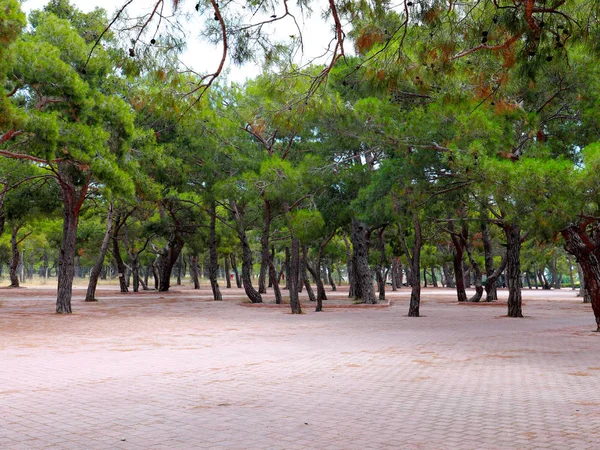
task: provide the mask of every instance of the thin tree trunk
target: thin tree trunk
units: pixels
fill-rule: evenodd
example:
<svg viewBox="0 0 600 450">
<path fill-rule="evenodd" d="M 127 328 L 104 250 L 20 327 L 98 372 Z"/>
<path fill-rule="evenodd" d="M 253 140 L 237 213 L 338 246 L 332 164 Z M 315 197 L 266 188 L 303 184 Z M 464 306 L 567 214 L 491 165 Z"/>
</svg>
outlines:
<svg viewBox="0 0 600 450">
<path fill-rule="evenodd" d="M 90 276 L 87 289 L 85 301 L 96 301 L 95 294 L 99 277 L 103 267 L 105 258 L 111 238 L 113 225 L 113 215 L 114 211 L 112 201 L 109 205 L 105 233 L 100 249 L 99 254 L 90 272 Z"/>
<path fill-rule="evenodd" d="M 275 300 L 275 304 L 282 304 L 282 297 L 280 288 L 279 283 L 279 277 L 277 276 L 277 272 L 275 267 L 273 257 L 269 261 L 269 275 L 272 280 L 272 287 L 274 292 Z"/>
<path fill-rule="evenodd" d="M 433 266 L 431 267 L 431 271 L 432 281 L 433 287 L 438 287 L 437 279 L 435 273 L 435 267 Z"/>
<path fill-rule="evenodd" d="M 230 255 L 231 266 L 235 276 L 236 284 L 237 288 L 242 288 L 242 284 L 240 276 L 238 271 L 235 253 L 232 252 Z"/>
<path fill-rule="evenodd" d="M 213 298 L 216 302 L 222 300 L 222 295 L 218 283 L 218 259 L 217 248 L 216 225 L 216 204 L 213 200 L 211 204 L 209 239 L 209 277 L 213 294 Z"/>
<path fill-rule="evenodd" d="M 290 289 L 290 285 L 291 263 L 291 257 L 289 247 L 285 247 L 285 261 L 284 265 L 285 271 L 285 289 L 289 290 Z"/>
<path fill-rule="evenodd" d="M 120 288 L 120 292 L 124 293 L 128 292 L 128 287 L 125 273 L 126 269 L 120 253 L 118 233 L 118 227 L 115 227 L 113 234 L 113 238 L 112 242 L 113 246 L 113 256 L 115 260 L 117 267 Z M 117 218 L 117 223 L 119 220 Z"/>
<path fill-rule="evenodd" d="M 19 279 L 17 270 L 21 259 L 21 256 L 18 247 L 17 237 L 20 227 L 18 226 L 13 226 L 11 236 L 11 252 L 12 254 L 9 273 L 11 282 L 10 287 L 16 288 L 20 287 Z"/>
<path fill-rule="evenodd" d="M 264 219 L 261 240 L 261 265 L 258 283 L 258 290 L 261 294 L 267 292 L 266 281 L 269 265 L 270 256 L 269 245 L 269 240 L 271 217 L 271 208 L 270 201 L 264 199 Z"/>
<path fill-rule="evenodd" d="M 465 277 L 463 261 L 464 257 L 464 243 L 467 242 L 468 236 L 468 230 L 466 222 L 463 223 L 460 234 L 454 233 L 454 225 L 452 221 L 448 221 L 448 226 L 451 232 L 451 237 L 453 244 L 453 263 L 455 278 L 455 283 L 457 294 L 457 298 L 459 302 L 466 302 L 467 298 L 465 284 Z"/>
<path fill-rule="evenodd" d="M 411 293 L 408 316 L 411 317 L 420 317 L 420 293 L 421 289 L 419 276 L 420 260 L 420 255 L 422 244 L 422 239 L 420 222 L 416 215 L 413 218 L 414 231 L 415 236 L 412 255 L 411 258 L 411 272 L 413 277 L 412 282 Z"/>
<path fill-rule="evenodd" d="M 348 298 L 354 298 L 356 293 L 356 280 L 354 275 L 353 262 L 352 250 L 346 234 L 343 234 L 343 239 L 345 244 L 346 252 L 346 260 L 348 280 L 349 287 L 349 291 Z"/>
<path fill-rule="evenodd" d="M 230 261 L 228 256 L 223 257 L 224 262 L 226 281 L 226 287 L 227 289 L 231 289 L 231 278 Z"/>
<path fill-rule="evenodd" d="M 333 292 L 334 290 L 334 293 L 337 289 L 333 276 L 333 263 L 331 262 L 331 258 L 329 258 L 329 264 L 327 267 L 328 281 L 331 286 Z"/>
<path fill-rule="evenodd" d="M 290 306 L 292 314 L 301 314 L 302 312 L 298 294 L 298 286 L 300 279 L 300 244 L 298 239 L 292 235 L 291 242 L 292 240 L 291 250 L 288 279 L 289 287 Z"/>
</svg>

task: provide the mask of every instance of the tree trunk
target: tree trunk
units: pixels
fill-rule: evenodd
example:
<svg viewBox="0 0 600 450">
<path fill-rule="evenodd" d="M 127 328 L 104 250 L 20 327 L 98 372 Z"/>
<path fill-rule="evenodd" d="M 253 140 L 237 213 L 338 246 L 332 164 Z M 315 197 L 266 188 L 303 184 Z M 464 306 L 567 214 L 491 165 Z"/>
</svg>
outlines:
<svg viewBox="0 0 600 450">
<path fill-rule="evenodd" d="M 132 284 L 133 282 L 133 291 L 137 293 L 139 290 L 140 283 L 139 268 L 139 255 L 134 255 L 136 256 L 131 259 L 131 271 L 133 279 Z"/>
<path fill-rule="evenodd" d="M 160 275 L 158 269 L 158 265 L 160 260 L 160 256 L 157 256 L 153 262 L 151 267 L 154 280 L 154 289 L 158 291 L 160 284 Z"/>
<path fill-rule="evenodd" d="M 378 301 L 385 301 L 385 285 L 387 276 L 386 263 L 386 258 L 384 234 L 385 229 L 383 226 L 378 233 L 378 243 L 380 255 L 379 264 L 376 271 L 376 277 L 378 288 Z"/>
<path fill-rule="evenodd" d="M 238 228 L 238 237 L 240 240 L 242 248 L 242 283 L 246 294 L 252 303 L 262 303 L 262 296 L 252 285 L 251 274 L 253 262 L 252 252 L 244 229 Z"/>
<path fill-rule="evenodd" d="M 506 278 L 509 291 L 508 304 L 508 317 L 523 317 L 522 308 L 522 303 L 520 279 L 521 274 L 520 261 L 521 237 L 521 233 L 520 226 L 515 224 L 504 225 L 504 229 L 507 241 L 507 255 Z"/>
<path fill-rule="evenodd" d="M 159 284 L 158 290 L 161 292 L 165 292 L 169 290 L 172 271 L 179 258 L 184 245 L 183 239 L 178 235 L 176 234 L 169 239 L 165 247 L 161 250 L 161 254 L 158 262 Z"/>
<path fill-rule="evenodd" d="M 301 271 L 302 275 L 303 283 L 306 289 L 308 297 L 310 302 L 315 302 L 317 299 L 314 293 L 310 284 L 310 280 L 308 276 L 307 269 L 308 265 L 307 254 L 306 246 L 302 246 L 302 250 Z M 317 277 L 314 279 L 319 279 L 317 271 Z"/>
<path fill-rule="evenodd" d="M 474 280 L 476 292 L 469 300 L 469 302 L 480 302 L 484 289 L 482 283 L 482 273 L 478 263 L 474 258 L 470 250 L 468 243 L 465 246 L 465 248 L 467 253 L 474 272 Z"/>
<path fill-rule="evenodd" d="M 463 262 L 464 254 L 464 247 L 462 243 L 459 239 L 454 236 L 453 235 L 452 239 L 454 243 L 453 260 L 453 264 L 455 277 L 455 283 L 457 294 L 457 298 L 459 302 L 467 302 L 467 297 L 465 289 L 465 279 Z"/>
<path fill-rule="evenodd" d="M 494 296 L 488 295 L 487 286 L 492 284 L 495 287 L 498 279 L 505 269 L 507 264 L 507 259 L 505 255 L 501 261 L 500 265 L 496 269 L 491 275 L 489 275 L 486 281 L 486 302 L 490 302 L 496 300 L 497 300 L 497 294 Z M 498 291 L 493 291 L 496 292 Z"/>
<path fill-rule="evenodd" d="M 182 260 L 183 256 L 181 252 L 180 251 L 176 264 L 176 272 L 177 274 L 176 279 L 176 283 L 179 287 L 182 283 L 182 278 L 183 262 Z"/>
<path fill-rule="evenodd" d="M 85 301 L 96 301 L 95 294 L 99 277 L 103 267 L 106 254 L 107 253 L 111 238 L 113 225 L 113 205 L 111 201 L 109 205 L 105 233 L 100 249 L 99 254 L 90 272 L 90 276 Z"/>
<path fill-rule="evenodd" d="M 120 292 L 124 293 L 128 292 L 127 282 L 125 273 L 126 269 L 125 265 L 123 261 L 120 253 L 118 233 L 118 228 L 115 228 L 113 234 L 113 238 L 112 242 L 113 246 L 113 251 L 112 251 L 117 267 L 120 288 Z M 119 219 L 116 220 L 119 221 Z"/>
<path fill-rule="evenodd" d="M 566 242 L 565 246 L 565 250 L 575 257 L 581 268 L 584 284 L 584 289 L 590 300 L 595 317 L 597 329 L 596 331 L 600 332 L 600 246 L 592 238 L 597 236 L 590 237 L 583 228 L 575 225 L 562 230 L 561 233 Z"/>
<path fill-rule="evenodd" d="M 261 238 L 261 265 L 258 283 L 258 289 L 259 293 L 267 293 L 266 281 L 269 265 L 270 256 L 269 245 L 269 240 L 271 217 L 271 208 L 270 201 L 266 200 L 263 201 L 265 210 L 263 226 Z"/>
<path fill-rule="evenodd" d="M 59 163 L 59 169 L 62 179 L 61 186 L 63 206 L 63 226 L 62 239 L 59 254 L 58 287 L 57 294 L 56 313 L 63 314 L 70 314 L 72 311 L 71 304 L 73 279 L 74 277 L 74 259 L 76 251 L 76 243 L 78 222 L 80 209 L 85 199 L 88 187 L 87 183 L 79 190 L 75 189 L 70 179 L 69 175 L 65 173 L 65 167 Z"/>
<path fill-rule="evenodd" d="M 275 304 L 282 304 L 282 297 L 280 288 L 279 283 L 279 278 L 274 264 L 274 260 L 272 257 L 269 261 L 269 276 L 272 280 L 272 285 L 274 293 L 275 299 Z"/>
<path fill-rule="evenodd" d="M 493 257 L 493 250 L 490 232 L 487 222 L 483 221 L 481 226 L 482 230 L 482 238 L 484 250 L 484 257 L 486 280 L 485 286 L 486 296 L 486 302 L 497 300 L 497 288 L 495 280 L 492 282 L 488 281 L 494 272 Z"/>
<path fill-rule="evenodd" d="M 197 255 L 193 255 L 192 257 L 191 255 L 190 268 L 190 276 L 191 276 L 194 288 L 196 290 L 200 289 L 200 285 L 198 269 L 198 257 Z"/>
<path fill-rule="evenodd" d="M 222 295 L 218 283 L 218 260 L 217 247 L 216 224 L 216 203 L 213 201 L 211 204 L 209 239 L 209 277 L 214 299 L 216 301 L 222 300 Z"/>
<path fill-rule="evenodd" d="M 531 271 L 527 270 L 525 272 L 525 278 L 527 285 L 528 289 L 530 290 L 532 289 L 530 277 L 530 272 Z"/>
<path fill-rule="evenodd" d="M 354 298 L 356 293 L 356 280 L 354 275 L 352 250 L 346 234 L 343 234 L 343 239 L 345 244 L 346 252 L 346 260 L 348 280 L 349 287 L 349 291 L 348 298 Z"/>
<path fill-rule="evenodd" d="M 352 268 L 356 282 L 355 293 L 355 299 L 361 303 L 372 304 L 378 303 L 375 293 L 373 285 L 372 273 L 369 266 L 368 255 L 369 257 L 369 239 L 371 232 L 363 223 L 353 218 L 352 223 L 353 266 Z"/>
<path fill-rule="evenodd" d="M 328 281 L 331 286 L 333 292 L 334 290 L 334 293 L 337 289 L 337 287 L 333 278 L 333 263 L 331 262 L 331 258 L 329 258 L 329 264 L 327 267 Z"/>
<path fill-rule="evenodd" d="M 420 291 L 421 289 L 419 276 L 420 272 L 420 255 L 422 244 L 421 226 L 418 218 L 415 214 L 413 218 L 414 230 L 415 237 L 411 259 L 411 266 L 412 280 L 411 293 L 408 316 L 411 317 L 420 317 Z"/>
<path fill-rule="evenodd" d="M 454 275 L 452 270 L 447 263 L 444 263 L 442 267 L 443 272 L 446 283 L 446 287 L 449 288 L 454 288 L 455 284 L 453 279 Z"/>
<path fill-rule="evenodd" d="M 433 287 L 438 287 L 437 279 L 435 273 L 435 268 L 433 265 L 431 268 L 431 274 Z"/>
<path fill-rule="evenodd" d="M 21 259 L 21 256 L 18 247 L 17 236 L 20 229 L 20 225 L 12 227 L 11 240 L 11 252 L 12 254 L 9 273 L 11 282 L 10 287 L 16 288 L 20 287 L 19 279 L 17 270 Z"/>
<path fill-rule="evenodd" d="M 289 247 L 285 247 L 285 261 L 284 265 L 285 271 L 285 289 L 289 290 L 290 289 L 289 282 L 290 284 L 291 262 L 291 257 Z"/>
<path fill-rule="evenodd" d="M 242 288 L 242 284 L 240 276 L 238 270 L 236 258 L 235 253 L 232 252 L 230 255 L 231 266 L 235 276 L 236 284 L 237 288 Z"/>
<path fill-rule="evenodd" d="M 227 289 L 231 289 L 231 278 L 230 261 L 228 256 L 226 256 L 222 259 L 224 259 L 224 263 L 226 280 L 226 287 Z"/>
<path fill-rule="evenodd" d="M 292 235 L 291 240 L 292 241 L 291 250 L 288 279 L 290 304 L 292 314 L 301 314 L 302 312 L 298 294 L 298 286 L 300 279 L 300 246 L 299 241 L 296 237 Z"/>
</svg>

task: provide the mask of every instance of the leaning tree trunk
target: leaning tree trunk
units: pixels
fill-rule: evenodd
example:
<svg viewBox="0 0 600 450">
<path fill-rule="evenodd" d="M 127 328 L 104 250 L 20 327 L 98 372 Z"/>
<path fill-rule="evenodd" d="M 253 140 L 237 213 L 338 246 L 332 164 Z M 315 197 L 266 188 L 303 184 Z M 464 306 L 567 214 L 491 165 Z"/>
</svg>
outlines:
<svg viewBox="0 0 600 450">
<path fill-rule="evenodd" d="M 99 277 L 103 267 L 105 258 L 109 245 L 111 239 L 113 223 L 113 204 L 110 203 L 107 217 L 105 234 L 100 249 L 99 254 L 90 272 L 90 276 L 85 301 L 96 301 L 95 294 Z"/>
<path fill-rule="evenodd" d="M 262 303 L 262 295 L 252 286 L 251 273 L 253 262 L 252 252 L 244 229 L 238 228 L 238 237 L 241 243 L 242 249 L 242 283 L 246 294 L 252 303 Z"/>
<path fill-rule="evenodd" d="M 337 289 L 333 276 L 333 264 L 330 257 L 329 262 L 329 266 L 328 264 L 327 269 L 328 281 L 334 293 Z"/>
<path fill-rule="evenodd" d="M 290 304 L 292 314 L 301 314 L 302 312 L 298 292 L 298 286 L 300 279 L 300 244 L 298 238 L 292 235 L 291 240 L 292 241 L 288 276 L 288 280 Z"/>
<path fill-rule="evenodd" d="M 484 289 L 482 283 L 482 273 L 478 263 L 473 256 L 467 243 L 465 247 L 469 259 L 474 271 L 474 280 L 476 292 L 468 301 L 471 302 L 478 302 L 481 300 Z"/>
<path fill-rule="evenodd" d="M 454 244 L 453 259 L 453 265 L 455 277 L 455 285 L 457 293 L 457 298 L 459 302 L 466 302 L 467 298 L 465 284 L 464 268 L 463 264 L 464 252 L 464 247 L 462 242 L 458 242 Z M 455 237 L 453 236 L 452 240 L 454 241 Z"/>
<path fill-rule="evenodd" d="M 282 297 L 280 288 L 279 283 L 279 278 L 274 263 L 274 258 L 270 258 L 269 263 L 269 276 L 272 280 L 272 287 L 274 292 L 275 300 L 275 304 L 282 304 Z"/>
<path fill-rule="evenodd" d="M 158 262 L 159 284 L 158 290 L 161 292 L 165 292 L 169 290 L 172 271 L 179 258 L 179 257 L 184 245 L 183 239 L 178 235 L 174 235 L 168 240 L 166 247 L 161 250 L 161 255 Z"/>
<path fill-rule="evenodd" d="M 368 260 L 369 252 L 369 239 L 371 232 L 365 225 L 356 219 L 352 219 L 352 234 L 353 256 L 352 255 L 354 277 L 356 282 L 355 293 L 355 299 L 363 303 L 370 304 L 374 304 L 378 303 L 375 293 L 373 285 L 372 273 L 370 269 Z"/>
<path fill-rule="evenodd" d="M 502 273 L 505 269 L 507 264 L 507 259 L 504 255 L 499 266 L 491 275 L 489 275 L 486 281 L 486 302 L 490 302 L 497 299 L 497 294 L 495 298 L 489 295 L 487 289 L 488 283 L 495 287 L 498 279 Z"/>
<path fill-rule="evenodd" d="M 233 270 L 237 288 L 242 288 L 242 283 L 241 278 L 239 274 L 235 253 L 232 252 L 230 255 L 231 266 L 232 270 Z"/>
<path fill-rule="evenodd" d="M 566 242 L 565 246 L 565 250 L 575 257 L 580 266 L 583 275 L 584 289 L 590 300 L 594 314 L 597 327 L 596 331 L 600 332 L 600 247 L 586 232 L 582 227 L 574 225 L 560 231 Z"/>
<path fill-rule="evenodd" d="M 311 286 L 307 271 L 308 264 L 307 255 L 307 249 L 303 246 L 302 250 L 301 269 L 302 277 L 302 281 L 306 289 L 308 297 L 310 302 L 315 302 L 317 299 Z M 318 275 L 316 278 L 319 279 Z"/>
<path fill-rule="evenodd" d="M 125 273 L 126 269 L 125 265 L 123 261 L 120 253 L 118 233 L 118 229 L 116 227 L 113 234 L 113 238 L 112 242 L 113 246 L 113 256 L 116 262 L 119 280 L 120 290 L 121 293 L 125 293 L 128 292 L 127 282 Z"/>
<path fill-rule="evenodd" d="M 521 274 L 520 261 L 521 237 L 521 233 L 520 226 L 515 224 L 504 225 L 504 229 L 507 241 L 507 255 L 506 278 L 509 291 L 508 304 L 508 317 L 523 317 L 522 308 L 522 303 L 520 279 Z"/>
<path fill-rule="evenodd" d="M 209 277 L 213 294 L 213 298 L 216 302 L 222 300 L 222 295 L 218 283 L 218 260 L 217 247 L 216 224 L 216 204 L 213 200 L 211 204 L 210 224 L 209 235 Z"/>
<path fill-rule="evenodd" d="M 76 190 L 71 182 L 69 175 L 65 173 L 65 167 L 59 163 L 59 171 L 63 180 L 61 184 L 63 207 L 63 226 L 62 239 L 59 253 L 58 288 L 57 292 L 56 313 L 63 314 L 68 314 L 72 313 L 71 303 L 74 272 L 74 259 L 76 252 L 76 243 L 78 223 L 80 210 L 87 193 L 88 186 L 87 181 L 80 190 Z"/>
</svg>

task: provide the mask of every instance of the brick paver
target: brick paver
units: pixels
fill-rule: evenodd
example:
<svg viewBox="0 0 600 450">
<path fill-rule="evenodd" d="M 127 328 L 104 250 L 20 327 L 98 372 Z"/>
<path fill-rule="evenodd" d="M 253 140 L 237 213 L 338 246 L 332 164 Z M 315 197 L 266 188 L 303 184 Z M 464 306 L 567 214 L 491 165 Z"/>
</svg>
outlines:
<svg viewBox="0 0 600 450">
<path fill-rule="evenodd" d="M 307 304 L 305 315 L 293 316 L 286 309 L 240 306 L 241 290 L 227 290 L 224 302 L 212 302 L 207 290 L 119 296 L 112 287 L 103 287 L 101 303 L 83 303 L 83 291 L 75 297 L 73 316 L 55 316 L 50 292 L 30 288 L 19 291 L 0 290 L 0 449 L 303 449 L 600 449 L 600 335 L 595 332 L 591 308 L 574 297 L 573 291 L 524 291 L 525 319 L 507 319 L 505 305 L 457 305 L 450 290 L 424 289 L 421 319 L 406 318 L 408 289 L 393 295 L 391 306 L 381 308 L 331 309 L 315 314 Z"/>
</svg>

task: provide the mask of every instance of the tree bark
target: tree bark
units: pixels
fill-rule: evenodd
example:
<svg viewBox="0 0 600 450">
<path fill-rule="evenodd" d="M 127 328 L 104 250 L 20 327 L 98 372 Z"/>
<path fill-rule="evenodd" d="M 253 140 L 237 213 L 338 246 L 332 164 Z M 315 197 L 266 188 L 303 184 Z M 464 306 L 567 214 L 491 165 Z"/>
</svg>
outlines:
<svg viewBox="0 0 600 450">
<path fill-rule="evenodd" d="M 459 302 L 466 302 L 467 298 L 465 284 L 465 277 L 463 261 L 464 257 L 464 248 L 468 238 L 468 228 L 466 222 L 463 222 L 460 233 L 458 234 L 454 232 L 454 225 L 452 221 L 448 221 L 448 226 L 450 231 L 451 239 L 453 243 L 453 263 L 455 278 L 455 283 L 457 294 L 457 298 Z"/>
<path fill-rule="evenodd" d="M 119 234 L 119 227 L 115 227 L 113 233 L 113 240 L 112 238 L 113 249 L 112 253 L 116 263 L 117 267 L 120 288 L 120 292 L 125 294 L 128 290 L 125 271 L 126 271 L 126 268 L 120 253 L 118 232 Z M 117 223 L 119 220 L 117 217 Z"/>
<path fill-rule="evenodd" d="M 218 260 L 217 247 L 216 224 L 216 203 L 213 201 L 211 205 L 209 239 L 209 277 L 213 294 L 213 298 L 216 302 L 222 300 L 222 295 L 218 283 Z"/>
<path fill-rule="evenodd" d="M 493 285 L 495 286 L 498 279 L 502 273 L 505 269 L 507 264 L 507 259 L 505 255 L 502 259 L 500 264 L 496 270 L 490 275 L 488 277 L 486 281 L 486 287 L 488 283 Z M 490 296 L 486 296 L 486 302 L 490 302 L 494 300 L 497 300 L 497 294 L 495 298 L 494 298 Z"/>
<path fill-rule="evenodd" d="M 497 278 L 492 282 L 488 281 L 494 272 L 493 257 L 493 250 L 490 232 L 487 222 L 483 220 L 482 225 L 482 238 L 484 250 L 484 257 L 486 280 L 485 286 L 486 298 L 486 302 L 497 300 L 497 289 L 496 282 Z"/>
<path fill-rule="evenodd" d="M 244 229 L 238 228 L 238 237 L 241 243 L 242 249 L 242 283 L 246 294 L 252 303 L 262 303 L 262 296 L 252 285 L 251 273 L 253 262 L 252 252 Z"/>
<path fill-rule="evenodd" d="M 190 273 L 192 280 L 195 291 L 196 290 L 200 289 L 200 285 L 198 269 L 198 255 L 193 255 L 192 257 L 191 255 L 190 268 Z"/>
<path fill-rule="evenodd" d="M 228 256 L 223 257 L 224 262 L 226 281 L 226 287 L 227 289 L 231 289 L 231 279 L 230 260 Z"/>
<path fill-rule="evenodd" d="M 422 238 L 420 221 L 416 215 L 414 215 L 413 220 L 414 232 L 415 236 L 412 254 L 411 257 L 411 266 L 412 280 L 411 293 L 408 316 L 411 317 L 420 317 L 420 292 L 421 288 L 420 283 L 420 270 L 419 272 L 420 264 L 420 255 L 422 244 Z"/>
<path fill-rule="evenodd" d="M 454 275 L 452 270 L 447 263 L 444 263 L 442 267 L 443 272 L 446 283 L 446 287 L 449 288 L 455 288 L 455 284 L 453 279 Z"/>
<path fill-rule="evenodd" d="M 169 238 L 165 247 L 160 252 L 160 257 L 158 263 L 159 285 L 158 290 L 161 292 L 165 292 L 169 290 L 172 271 L 179 258 L 179 257 L 184 245 L 183 239 L 177 234 L 175 234 Z"/>
<path fill-rule="evenodd" d="M 346 234 L 344 232 L 343 239 L 345 244 L 346 252 L 346 260 L 348 280 L 349 287 L 349 291 L 348 298 L 354 298 L 356 293 L 356 279 L 354 275 L 352 250 Z"/>
<path fill-rule="evenodd" d="M 353 254 L 352 258 L 353 264 L 352 268 L 356 282 L 355 293 L 355 299 L 361 303 L 372 304 L 378 303 L 373 286 L 373 278 L 371 270 L 369 266 L 368 258 L 369 254 L 369 239 L 371 232 L 363 223 L 354 218 L 352 220 L 352 236 Z"/>
<path fill-rule="evenodd" d="M 279 278 L 274 263 L 274 259 L 270 257 L 269 264 L 269 276 L 272 280 L 272 287 L 274 292 L 275 300 L 275 304 L 282 304 L 282 297 L 280 288 L 279 283 Z"/>
<path fill-rule="evenodd" d="M 61 314 L 68 314 L 72 313 L 71 303 L 74 272 L 74 259 L 76 251 L 76 243 L 78 222 L 80 210 L 87 193 L 89 178 L 81 188 L 77 189 L 71 179 L 67 172 L 68 168 L 63 163 L 59 163 L 60 184 L 61 188 L 63 204 L 63 229 L 58 264 L 59 268 L 56 313 Z"/>
<path fill-rule="evenodd" d="M 329 258 L 329 264 L 327 267 L 327 269 L 328 281 L 334 293 L 337 289 L 333 276 L 333 263 L 331 262 L 331 258 Z"/>
<path fill-rule="evenodd" d="M 111 240 L 113 224 L 113 215 L 114 211 L 112 201 L 109 205 L 106 223 L 106 229 L 98 256 L 91 270 L 86 294 L 85 301 L 96 301 L 95 294 L 99 277 L 103 267 L 106 254 Z"/>
<path fill-rule="evenodd" d="M 378 301 L 385 301 L 385 285 L 387 276 L 386 263 L 385 241 L 384 237 L 385 227 L 382 227 L 378 233 L 378 243 L 380 255 L 379 264 L 376 271 L 376 277 L 378 288 Z"/>
<path fill-rule="evenodd" d="M 300 279 L 300 244 L 298 239 L 292 235 L 291 240 L 292 243 L 291 250 L 288 279 L 289 287 L 290 306 L 292 314 L 301 314 L 302 312 L 298 292 L 298 286 Z"/>
<path fill-rule="evenodd" d="M 237 288 L 242 288 L 242 284 L 238 269 L 237 264 L 235 253 L 232 252 L 230 255 L 231 266 L 234 273 Z"/>
<path fill-rule="evenodd" d="M 520 261 L 521 237 L 521 230 L 519 225 L 513 224 L 504 225 L 505 234 L 507 241 L 507 255 L 506 278 L 509 291 L 508 304 L 508 317 L 523 317 L 522 308 L 522 303 L 520 279 L 521 274 Z"/>
<path fill-rule="evenodd" d="M 271 205 L 269 200 L 263 199 L 264 207 L 264 219 L 261 240 L 261 265 L 258 283 L 258 289 L 259 293 L 267 293 L 266 281 L 269 265 L 270 256 L 269 245 L 269 239 L 271 219 Z"/>
<path fill-rule="evenodd" d="M 591 303 L 595 318 L 597 329 L 596 331 L 600 332 L 600 247 L 597 242 L 598 236 L 597 232 L 589 236 L 584 227 L 574 225 L 560 231 L 565 241 L 565 250 L 575 257 L 580 266 L 583 275 L 584 287 L 585 292 L 589 298 Z"/>
<path fill-rule="evenodd" d="M 12 252 L 9 274 L 11 283 L 10 287 L 16 288 L 20 287 L 19 279 L 17 270 L 21 259 L 21 256 L 18 247 L 17 236 L 21 226 L 13 226 L 11 236 L 11 254 Z"/>
</svg>

